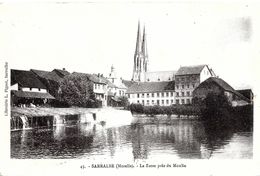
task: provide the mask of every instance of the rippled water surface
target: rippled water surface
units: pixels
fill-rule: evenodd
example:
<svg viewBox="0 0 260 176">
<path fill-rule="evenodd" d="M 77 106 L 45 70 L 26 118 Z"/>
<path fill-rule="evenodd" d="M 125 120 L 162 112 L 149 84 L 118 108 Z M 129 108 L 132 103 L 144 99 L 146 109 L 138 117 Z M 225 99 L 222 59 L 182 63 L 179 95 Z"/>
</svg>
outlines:
<svg viewBox="0 0 260 176">
<path fill-rule="evenodd" d="M 160 160 L 164 157 L 175 159 L 181 158 L 190 159 L 201 159 L 224 158 L 229 159 L 234 158 L 239 159 L 248 158 L 252 158 L 253 154 L 253 141 L 252 132 L 244 132 L 224 131 L 212 134 L 207 132 L 202 124 L 195 120 L 175 120 L 166 124 L 138 124 L 113 128 L 106 128 L 105 126 L 84 124 L 65 126 L 67 125 L 50 128 L 15 131 L 11 132 L 11 158 L 29 158 L 33 159 L 40 158 L 57 159 L 55 158 L 104 159 L 123 159 L 126 157 L 131 160 L 140 159 L 156 159 Z"/>
</svg>

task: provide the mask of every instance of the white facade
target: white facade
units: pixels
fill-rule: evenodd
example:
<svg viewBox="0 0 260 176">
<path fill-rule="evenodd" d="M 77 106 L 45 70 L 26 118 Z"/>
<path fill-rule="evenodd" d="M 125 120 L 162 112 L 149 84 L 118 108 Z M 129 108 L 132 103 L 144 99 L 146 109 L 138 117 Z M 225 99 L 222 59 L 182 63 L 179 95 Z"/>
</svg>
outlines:
<svg viewBox="0 0 260 176">
<path fill-rule="evenodd" d="M 38 88 L 32 88 L 24 87 L 20 87 L 20 88 L 22 91 L 31 92 L 46 93 L 47 93 L 47 90 L 46 89 Z M 11 90 L 15 90 L 18 91 L 19 90 L 19 86 L 17 82 L 16 84 L 15 84 L 11 86 Z"/>
<path fill-rule="evenodd" d="M 200 75 L 200 83 L 204 81 L 210 77 L 213 76 L 207 66 L 205 66 L 201 72 Z"/>
<path fill-rule="evenodd" d="M 145 106 L 151 106 L 156 105 L 165 106 L 169 106 L 173 104 L 175 104 L 175 92 L 173 91 L 163 91 L 161 92 L 149 92 L 131 93 L 127 93 L 127 96 L 129 100 L 130 104 L 133 103 L 137 103 L 141 104 Z"/>
<path fill-rule="evenodd" d="M 102 102 L 102 106 L 107 106 L 107 91 L 108 93 L 107 85 L 105 84 L 97 83 L 93 83 L 93 91 L 97 100 L 100 100 Z"/>
</svg>

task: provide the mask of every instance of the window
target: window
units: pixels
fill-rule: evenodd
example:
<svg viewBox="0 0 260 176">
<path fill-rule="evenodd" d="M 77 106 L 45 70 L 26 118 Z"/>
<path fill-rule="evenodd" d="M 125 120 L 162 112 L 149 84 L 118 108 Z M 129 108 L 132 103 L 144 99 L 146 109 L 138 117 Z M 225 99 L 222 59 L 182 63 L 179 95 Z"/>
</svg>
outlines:
<svg viewBox="0 0 260 176">
<path fill-rule="evenodd" d="M 169 104 L 169 100 L 166 100 L 166 104 Z"/>
<path fill-rule="evenodd" d="M 176 99 L 176 104 L 179 104 L 179 99 Z"/>
<path fill-rule="evenodd" d="M 33 88 L 29 88 L 31 92 L 32 89 Z"/>
<path fill-rule="evenodd" d="M 185 96 L 183 91 L 182 93 L 181 91 L 183 97 L 184 96 Z"/>
<path fill-rule="evenodd" d="M 94 89 L 97 89 L 97 84 L 94 84 Z"/>
<path fill-rule="evenodd" d="M 179 89 L 179 87 L 180 86 L 176 85 L 176 89 Z"/>
<path fill-rule="evenodd" d="M 152 93 L 152 97 L 154 97 L 154 93 Z"/>
<path fill-rule="evenodd" d="M 188 99 L 186 100 L 187 104 L 190 104 L 190 99 Z"/>
<path fill-rule="evenodd" d="M 142 94 L 142 98 L 144 98 L 144 94 Z"/>
<path fill-rule="evenodd" d="M 40 87 L 39 89 L 38 87 L 38 91 L 41 91 Z"/>
<path fill-rule="evenodd" d="M 173 92 L 171 92 L 171 97 L 173 97 Z"/>
<path fill-rule="evenodd" d="M 190 96 L 190 92 L 188 90 L 186 94 L 188 95 L 186 96 Z"/>
<path fill-rule="evenodd" d="M 179 96 L 179 92 L 176 92 L 176 96 L 178 97 Z"/>
<path fill-rule="evenodd" d="M 142 104 L 144 105 L 144 100 L 142 100 Z"/>
<path fill-rule="evenodd" d="M 149 105 L 149 100 L 147 100 L 147 105 Z"/>
<path fill-rule="evenodd" d="M 161 96 L 164 97 L 164 93 L 162 91 Z"/>
<path fill-rule="evenodd" d="M 193 88 L 195 88 L 195 84 L 192 84 Z"/>
<path fill-rule="evenodd" d="M 154 100 L 152 100 L 152 105 L 154 105 Z"/>
<path fill-rule="evenodd" d="M 189 84 L 187 84 L 187 88 L 189 88 Z"/>
<path fill-rule="evenodd" d="M 147 93 L 147 98 L 149 98 L 149 93 Z"/>
<path fill-rule="evenodd" d="M 159 105 L 160 104 L 158 99 L 157 101 L 157 105 Z"/>
<path fill-rule="evenodd" d="M 161 100 L 162 104 L 163 106 L 164 104 L 164 100 Z"/>
<path fill-rule="evenodd" d="M 182 85 L 182 89 L 184 89 L 184 85 Z"/>
<path fill-rule="evenodd" d="M 137 98 L 141 97 L 139 96 L 141 95 L 137 94 Z"/>
<path fill-rule="evenodd" d="M 184 78 L 181 78 L 181 81 L 184 81 Z"/>
<path fill-rule="evenodd" d="M 170 96 L 169 95 L 168 91 L 166 94 L 166 97 Z"/>
<path fill-rule="evenodd" d="M 160 97 L 160 95 L 161 94 L 157 93 L 157 97 Z"/>
<path fill-rule="evenodd" d="M 130 94 L 128 94 L 128 98 L 130 98 Z"/>
<path fill-rule="evenodd" d="M 173 100 L 171 100 L 171 104 L 173 104 Z"/>
<path fill-rule="evenodd" d="M 185 103 L 184 99 L 181 100 L 182 104 L 186 104 Z"/>
<path fill-rule="evenodd" d="M 139 103 L 139 100 L 137 100 L 137 103 Z"/>
</svg>

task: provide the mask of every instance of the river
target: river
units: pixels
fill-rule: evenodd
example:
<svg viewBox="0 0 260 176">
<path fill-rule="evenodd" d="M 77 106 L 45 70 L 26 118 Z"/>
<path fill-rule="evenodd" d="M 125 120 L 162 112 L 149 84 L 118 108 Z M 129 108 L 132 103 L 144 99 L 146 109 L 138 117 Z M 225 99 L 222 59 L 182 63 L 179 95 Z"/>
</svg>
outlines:
<svg viewBox="0 0 260 176">
<path fill-rule="evenodd" d="M 127 158 L 134 161 L 139 159 L 152 160 L 161 160 L 162 158 L 173 159 L 213 159 L 217 158 L 224 159 L 251 159 L 253 156 L 253 135 L 252 131 L 242 131 L 226 130 L 219 132 L 209 134 L 200 121 L 196 120 L 176 120 L 165 123 L 141 123 L 118 127 L 108 128 L 104 125 L 79 124 L 73 125 L 64 125 L 48 128 L 23 130 L 11 132 L 11 158 L 24 159 L 74 159 L 72 158 L 98 160 L 109 159 L 122 159 Z"/>
</svg>

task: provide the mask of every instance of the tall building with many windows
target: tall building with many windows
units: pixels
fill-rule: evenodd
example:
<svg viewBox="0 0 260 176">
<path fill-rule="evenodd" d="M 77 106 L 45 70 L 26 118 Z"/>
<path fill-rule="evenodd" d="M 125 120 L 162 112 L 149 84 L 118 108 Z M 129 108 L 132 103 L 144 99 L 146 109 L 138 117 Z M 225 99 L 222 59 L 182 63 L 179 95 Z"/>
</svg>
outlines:
<svg viewBox="0 0 260 176">
<path fill-rule="evenodd" d="M 175 75 L 175 84 L 176 100 L 176 104 L 190 104 L 192 103 L 193 91 L 199 84 L 205 80 L 210 77 L 215 76 L 214 72 L 207 66 L 209 65 L 198 65 L 196 66 L 188 66 L 180 67 Z"/>
<path fill-rule="evenodd" d="M 146 106 L 153 105 L 159 105 L 166 106 L 174 104 L 192 104 L 193 91 L 199 84 L 205 80 L 210 77 L 214 77 L 215 75 L 212 69 L 210 69 L 208 65 L 204 65 L 190 66 L 181 67 L 176 71 L 158 71 L 148 72 L 148 58 L 145 27 L 142 36 L 140 30 L 140 23 L 138 23 L 137 38 L 135 51 L 134 58 L 134 66 L 132 80 L 127 82 L 128 83 L 126 94 L 128 97 L 130 103 L 138 103 L 142 104 Z"/>
</svg>

